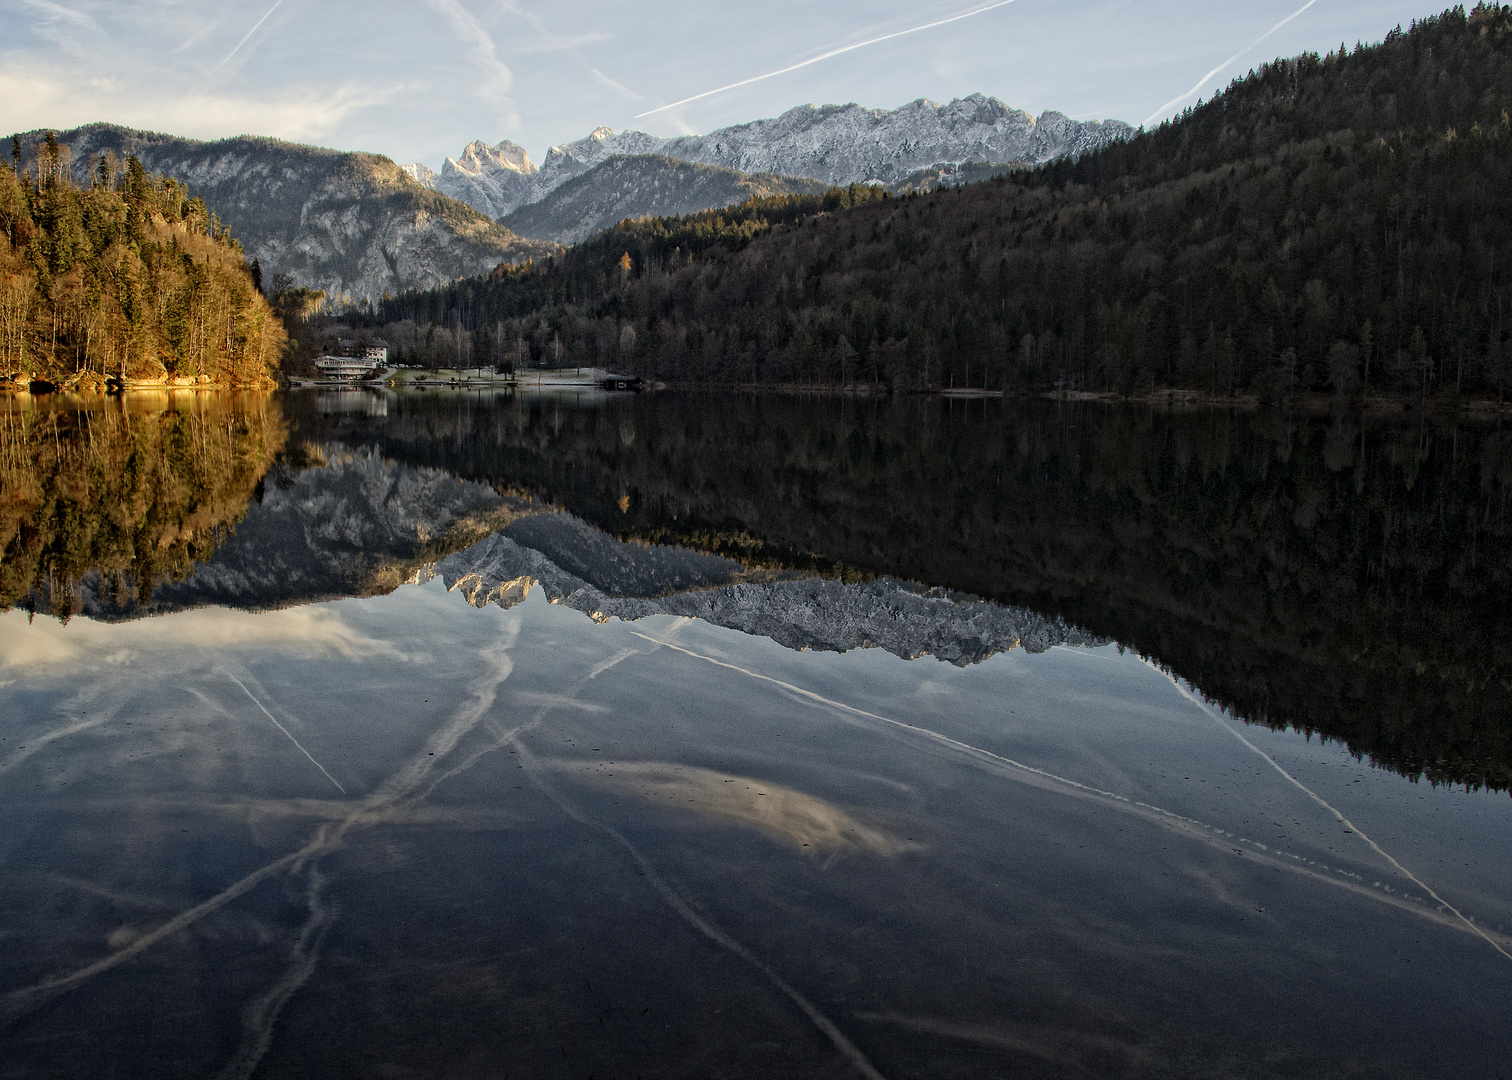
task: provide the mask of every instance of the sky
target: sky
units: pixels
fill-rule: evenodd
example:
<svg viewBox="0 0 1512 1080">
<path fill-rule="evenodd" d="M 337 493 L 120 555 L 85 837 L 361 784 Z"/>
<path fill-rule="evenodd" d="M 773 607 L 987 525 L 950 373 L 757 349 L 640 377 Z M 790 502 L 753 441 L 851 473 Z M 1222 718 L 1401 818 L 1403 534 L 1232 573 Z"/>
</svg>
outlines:
<svg viewBox="0 0 1512 1080">
<path fill-rule="evenodd" d="M 1395 26 L 1441 10 L 1392 0 L 877 0 L 865 4 L 794 0 L 735 3 L 722 0 L 221 0 L 0 0 L 0 133 L 105 121 L 201 139 L 256 134 L 426 163 L 435 168 L 473 139 L 519 142 L 538 163 L 549 146 L 582 137 L 600 125 L 666 135 L 706 132 L 816 102 L 892 108 L 922 97 L 943 103 L 979 91 L 1036 115 L 1050 108 L 1080 119 L 1117 118 L 1136 125 L 1156 123 L 1271 58 L 1378 41 Z"/>
</svg>

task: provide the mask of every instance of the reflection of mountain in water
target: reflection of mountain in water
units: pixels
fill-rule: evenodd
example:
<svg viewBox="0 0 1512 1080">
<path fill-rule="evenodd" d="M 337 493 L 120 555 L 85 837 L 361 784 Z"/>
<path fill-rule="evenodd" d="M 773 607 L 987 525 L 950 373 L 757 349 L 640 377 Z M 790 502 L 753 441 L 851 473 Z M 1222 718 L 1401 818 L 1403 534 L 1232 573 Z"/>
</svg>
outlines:
<svg viewBox="0 0 1512 1080">
<path fill-rule="evenodd" d="M 772 637 L 788 647 L 842 650 L 875 645 L 909 658 L 929 654 L 964 665 L 1022 644 L 1032 651 L 1092 639 L 1026 611 L 919 592 L 893 581 L 851 584 L 750 570 L 737 561 L 679 548 L 621 542 L 566 513 L 430 468 L 397 464 L 371 452 L 333 445 L 300 448 L 301 468 L 278 462 L 235 531 L 185 579 L 163 583 L 143 603 L 117 603 L 94 574 L 79 589 L 83 611 L 98 618 L 129 617 L 213 604 L 255 609 L 389 591 L 405 581 L 440 576 L 475 604 L 514 604 L 538 583 L 548 598 L 600 619 L 614 615 L 628 620 L 663 613 L 698 617 L 723 626 Z"/>
<path fill-rule="evenodd" d="M 0 605 L 118 617 L 214 602 L 254 608 L 387 590 L 441 559 L 440 573 L 480 602 L 521 594 L 525 578 L 590 615 L 690 614 L 801 646 L 844 649 L 866 644 L 967 662 L 1005 647 L 1079 640 L 1059 619 L 1153 656 L 1247 719 L 1323 733 L 1408 774 L 1506 787 L 1512 773 L 1512 493 L 1512 437 L 1494 427 L 1376 417 L 1188 414 L 1030 403 L 848 402 L 831 399 L 662 397 L 607 401 L 597 408 L 434 395 L 384 397 L 386 411 L 321 409 L 319 395 L 269 397 L 163 396 L 111 402 L 9 400 L 0 416 Z M 884 580 L 854 587 L 801 578 L 820 568 L 862 583 L 879 576 L 968 591 L 998 604 L 965 603 Z M 285 413 L 313 458 L 278 463 L 257 487 L 283 443 Z M 498 493 L 523 490 L 549 498 L 612 536 L 528 498 Z M 150 600 L 138 601 L 136 582 L 159 583 Z"/>
<path fill-rule="evenodd" d="M 258 609 L 353 595 L 372 595 L 392 590 L 432 559 L 475 542 L 520 513 L 534 512 L 529 500 L 503 498 L 485 484 L 459 480 L 440 470 L 396 464 L 368 451 L 333 446 L 301 448 L 303 469 L 280 461 L 262 481 L 258 499 L 228 538 L 184 580 L 163 584 L 142 604 L 122 606 L 86 587 L 83 610 L 99 617 L 131 616 L 212 604 Z"/>
<path fill-rule="evenodd" d="M 838 566 L 943 586 L 1052 614 L 1156 658 L 1247 719 L 1323 733 L 1410 775 L 1506 786 L 1512 777 L 1512 567 L 1512 435 L 1491 425 L 1431 423 L 1419 417 L 1150 412 L 1144 409 L 1023 402 L 853 401 L 803 398 L 673 395 L 607 402 L 602 408 L 399 397 L 384 423 L 343 427 L 342 438 L 373 441 L 389 456 L 535 492 L 621 537 L 684 544 L 777 566 Z M 326 422 L 293 399 L 297 427 L 318 437 Z"/>
<path fill-rule="evenodd" d="M 268 393 L 219 394 L 144 392 L 117 398 L 73 395 L 0 397 L 0 611 L 18 604 L 66 618 L 86 604 L 105 601 L 118 609 L 134 607 L 139 589 L 184 575 L 224 540 L 244 512 L 260 478 L 283 445 L 286 434 L 280 410 Z"/>
<path fill-rule="evenodd" d="M 1058 644 L 1103 644 L 1076 630 L 1023 609 L 949 597 L 941 590 L 917 591 L 889 578 L 854 584 L 819 578 L 739 582 L 745 572 L 740 563 L 678 549 L 618 542 L 566 513 L 525 519 L 472 548 L 442 560 L 435 569 L 450 589 L 459 589 L 478 607 L 492 602 L 512 607 L 538 583 L 549 599 L 598 618 L 640 619 L 657 613 L 685 616 L 772 639 L 789 648 L 840 651 L 876 646 L 908 659 L 929 655 L 963 666 L 1022 645 L 1029 652 L 1039 652 Z M 568 562 L 577 573 L 562 568 Z"/>
</svg>

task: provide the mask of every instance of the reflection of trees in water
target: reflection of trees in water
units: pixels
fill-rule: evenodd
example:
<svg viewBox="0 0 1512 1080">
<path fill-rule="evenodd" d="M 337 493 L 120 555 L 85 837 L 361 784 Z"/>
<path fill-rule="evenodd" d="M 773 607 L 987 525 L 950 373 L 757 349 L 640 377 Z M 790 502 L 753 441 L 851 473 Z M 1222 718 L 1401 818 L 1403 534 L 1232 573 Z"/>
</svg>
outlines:
<svg viewBox="0 0 1512 1080">
<path fill-rule="evenodd" d="M 80 609 L 78 590 L 88 579 L 116 606 L 124 607 L 162 580 L 183 577 L 197 560 L 205 560 L 245 512 L 258 483 L 287 435 L 279 408 L 269 393 L 170 394 L 165 392 L 89 397 L 0 398 L 0 611 L 18 604 L 66 618 Z"/>
<path fill-rule="evenodd" d="M 385 422 L 360 430 L 395 457 L 542 494 L 621 536 L 679 542 L 736 555 L 897 575 L 1036 607 L 1156 658 L 1249 720 L 1323 733 L 1412 776 L 1505 787 L 1512 782 L 1512 656 L 1503 645 L 1512 627 L 1512 433 L 1494 426 L 1437 424 L 1415 417 L 1171 414 L 1096 405 L 687 396 L 641 398 L 581 412 L 558 404 L 492 404 L 460 398 L 401 398 Z"/>
</svg>

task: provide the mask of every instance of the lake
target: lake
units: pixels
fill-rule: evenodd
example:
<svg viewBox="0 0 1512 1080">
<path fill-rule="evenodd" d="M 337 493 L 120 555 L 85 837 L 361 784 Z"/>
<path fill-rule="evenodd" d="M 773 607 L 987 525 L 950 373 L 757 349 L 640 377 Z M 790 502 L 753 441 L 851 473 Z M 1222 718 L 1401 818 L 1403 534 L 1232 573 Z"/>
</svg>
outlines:
<svg viewBox="0 0 1512 1080">
<path fill-rule="evenodd" d="M 1486 421 L 1394 414 L 1185 411 L 1074 402 L 678 394 L 537 396 L 352 391 L 0 399 L 0 1077 L 306 1077 L 1499 1077 L 1512 1057 L 1512 431 Z"/>
</svg>

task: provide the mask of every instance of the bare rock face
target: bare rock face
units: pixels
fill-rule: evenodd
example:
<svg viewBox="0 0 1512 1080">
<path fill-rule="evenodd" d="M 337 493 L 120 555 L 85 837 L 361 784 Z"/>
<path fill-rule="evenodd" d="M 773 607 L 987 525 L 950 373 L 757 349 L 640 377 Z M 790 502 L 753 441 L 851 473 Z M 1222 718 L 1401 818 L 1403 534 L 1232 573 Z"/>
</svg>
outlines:
<svg viewBox="0 0 1512 1080">
<path fill-rule="evenodd" d="M 552 147 L 538 171 L 520 151 L 505 164 L 496 155 L 514 144 L 502 142 L 496 149 L 475 141 L 455 163 L 450 159 L 433 186 L 498 218 L 541 200 L 563 185 L 618 158 L 653 155 L 746 173 L 805 178 L 837 185 L 860 182 L 896 185 L 933 166 L 972 162 L 1037 164 L 1068 155 L 1078 155 L 1133 135 L 1135 129 L 1119 121 L 1079 122 L 1049 110 L 1037 118 L 991 97 L 977 94 L 942 105 L 923 98 L 894 110 L 867 109 L 855 104 L 796 107 L 780 116 L 721 129 L 706 135 L 664 139 L 637 131 L 616 132 L 603 126 L 579 140 Z M 623 198 L 624 217 L 656 212 L 648 199 Z"/>
<path fill-rule="evenodd" d="M 503 217 L 522 203 L 539 197 L 537 178 L 538 171 L 523 148 L 507 140 L 491 147 L 480 139 L 467 145 L 458 159 L 447 158 L 438 177 L 434 173 L 431 186 L 442 193 L 465 202 L 495 219 Z"/>
<path fill-rule="evenodd" d="M 103 154 L 136 155 L 149 170 L 183 180 L 230 228 L 249 256 L 258 258 L 266 281 L 285 272 L 298 284 L 325 290 L 332 298 L 375 299 L 387 292 L 434 288 L 462 277 L 488 273 L 502 262 L 515 262 L 549 253 L 552 246 L 520 238 L 471 207 L 426 188 L 412 173 L 379 155 L 342 152 L 249 136 L 206 143 L 97 123 L 59 134 L 59 141 L 70 147 L 75 175 L 84 183 Z"/>
<path fill-rule="evenodd" d="M 408 175 L 423 187 L 428 189 L 435 190 L 435 182 L 439 174 L 422 163 L 410 163 L 401 167 Z"/>
</svg>

